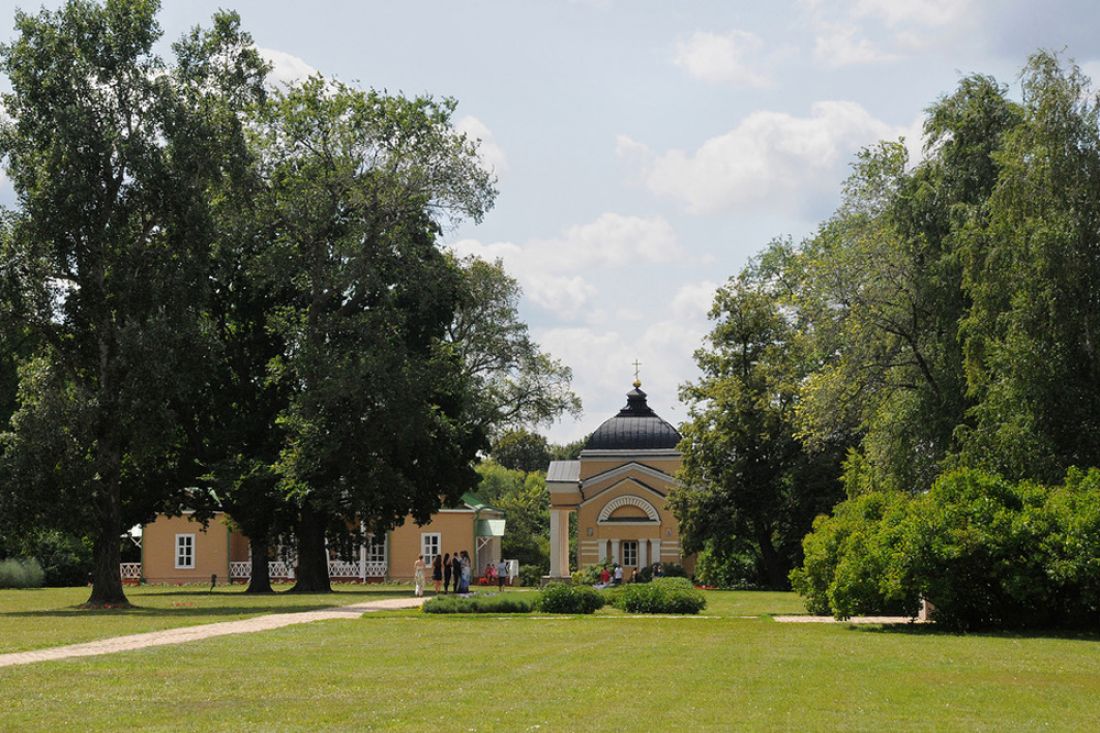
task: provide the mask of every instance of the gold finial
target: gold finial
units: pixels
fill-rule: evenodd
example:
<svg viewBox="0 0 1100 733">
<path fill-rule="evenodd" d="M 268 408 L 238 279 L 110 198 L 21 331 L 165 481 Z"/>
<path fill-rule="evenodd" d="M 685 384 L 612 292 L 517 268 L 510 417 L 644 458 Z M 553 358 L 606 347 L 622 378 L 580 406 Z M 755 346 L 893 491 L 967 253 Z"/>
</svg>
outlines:
<svg viewBox="0 0 1100 733">
<path fill-rule="evenodd" d="M 634 388 L 640 388 L 641 385 L 640 376 L 639 377 L 641 363 L 636 359 L 633 365 L 635 368 L 635 378 L 633 384 Z"/>
</svg>

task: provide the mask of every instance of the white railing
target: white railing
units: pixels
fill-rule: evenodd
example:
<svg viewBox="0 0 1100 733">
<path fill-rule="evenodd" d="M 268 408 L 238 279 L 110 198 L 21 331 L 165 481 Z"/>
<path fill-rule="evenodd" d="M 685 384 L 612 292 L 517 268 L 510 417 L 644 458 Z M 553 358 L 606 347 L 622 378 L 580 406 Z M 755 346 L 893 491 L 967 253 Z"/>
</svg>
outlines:
<svg viewBox="0 0 1100 733">
<path fill-rule="evenodd" d="M 368 561 L 366 564 L 366 577 L 385 577 L 386 573 L 386 561 Z"/>
<path fill-rule="evenodd" d="M 328 572 L 330 578 L 356 578 L 360 577 L 360 570 L 358 562 L 337 561 L 330 560 L 328 564 Z"/>
<path fill-rule="evenodd" d="M 121 578 L 124 580 L 140 580 L 142 576 L 142 563 L 138 562 L 139 563 L 121 563 L 120 568 Z"/>
<path fill-rule="evenodd" d="M 274 579 L 294 579 L 293 564 L 283 561 L 269 561 L 268 566 L 269 578 Z"/>
<path fill-rule="evenodd" d="M 290 563 L 282 561 L 269 561 L 268 566 L 269 578 L 274 579 L 291 579 L 294 577 L 293 572 L 293 567 Z M 251 577 L 251 572 L 252 566 L 251 561 L 233 561 L 229 563 L 230 578 L 233 580 L 249 580 Z"/>
</svg>

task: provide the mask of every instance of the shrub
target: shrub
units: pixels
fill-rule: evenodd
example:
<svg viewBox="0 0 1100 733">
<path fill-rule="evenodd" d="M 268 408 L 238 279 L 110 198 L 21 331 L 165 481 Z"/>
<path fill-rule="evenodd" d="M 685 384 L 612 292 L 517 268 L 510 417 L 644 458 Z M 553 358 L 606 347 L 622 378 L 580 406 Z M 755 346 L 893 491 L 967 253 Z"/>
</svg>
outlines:
<svg viewBox="0 0 1100 733">
<path fill-rule="evenodd" d="M 572 574 L 572 580 L 575 585 L 595 585 L 599 583 L 601 570 L 606 569 L 613 578 L 615 561 L 609 560 L 605 560 L 604 562 L 591 565 L 576 571 Z"/>
<path fill-rule="evenodd" d="M 682 565 L 674 563 L 662 563 L 662 573 L 663 577 L 670 578 L 676 577 L 685 578 L 690 577 Z"/>
<path fill-rule="evenodd" d="M 532 612 L 536 598 L 528 598 L 515 594 L 476 594 L 469 596 L 459 596 L 451 595 L 437 596 L 427 601 L 422 607 L 423 613 L 442 614 L 465 613 L 527 613 Z"/>
<path fill-rule="evenodd" d="M 912 591 L 896 587 L 886 587 L 878 581 L 886 577 L 887 554 L 881 546 L 890 539 L 879 536 L 881 529 L 898 525 L 909 510 L 910 496 L 896 492 L 884 493 L 878 492 L 865 494 L 838 504 L 831 517 L 820 516 L 813 522 L 813 530 L 803 539 L 804 559 L 803 566 L 792 571 L 790 575 L 792 586 L 803 598 L 809 611 L 816 614 L 832 614 L 840 618 L 861 614 L 902 613 L 904 607 L 914 613 L 919 599 Z"/>
<path fill-rule="evenodd" d="M 915 614 L 920 597 L 933 604 L 933 621 L 953 629 L 1069 627 L 1096 627 L 1100 596 L 1100 471 L 1087 471 L 1070 470 L 1063 487 L 1043 487 L 1030 482 L 1013 483 L 979 470 L 958 470 L 939 477 L 928 493 L 912 498 L 899 494 L 866 494 L 840 504 L 831 518 L 819 518 L 804 541 L 805 563 L 790 576 L 795 589 L 804 596 L 811 611 L 832 613 L 838 617 L 898 608 L 905 614 Z"/>
<path fill-rule="evenodd" d="M 86 584 L 88 575 L 92 569 L 92 556 L 90 548 L 79 538 L 56 531 L 46 531 L 35 534 L 26 544 L 23 553 L 38 560 L 45 574 L 45 585 L 52 587 L 73 586 L 81 586 Z"/>
<path fill-rule="evenodd" d="M 616 607 L 631 613 L 678 614 L 696 614 L 706 606 L 705 596 L 693 587 L 690 581 L 685 578 L 658 578 L 649 583 L 627 585 L 618 590 L 614 597 Z"/>
<path fill-rule="evenodd" d="M 579 586 L 569 585 L 562 583 L 551 583 L 541 591 L 537 604 L 538 610 L 547 613 L 574 614 L 591 614 L 603 606 L 605 602 L 604 597 L 593 588 L 583 585 Z"/>
<path fill-rule="evenodd" d="M 543 568 L 537 565 L 521 565 L 519 571 L 517 579 L 520 585 L 527 587 L 538 587 L 544 574 Z"/>
<path fill-rule="evenodd" d="M 41 566 L 36 559 L 9 558 L 4 560 L 0 560 L 0 588 L 29 588 L 42 587 L 45 579 L 45 574 Z"/>
</svg>

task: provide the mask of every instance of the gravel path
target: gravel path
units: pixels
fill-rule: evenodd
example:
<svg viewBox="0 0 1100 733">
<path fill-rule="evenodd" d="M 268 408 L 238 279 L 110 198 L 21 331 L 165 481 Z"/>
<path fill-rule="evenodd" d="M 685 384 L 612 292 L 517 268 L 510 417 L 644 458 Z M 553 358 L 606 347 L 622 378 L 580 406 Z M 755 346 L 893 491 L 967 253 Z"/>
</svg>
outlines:
<svg viewBox="0 0 1100 733">
<path fill-rule="evenodd" d="M 786 616 L 773 616 L 774 621 L 784 623 L 833 623 L 856 624 L 905 624 L 914 623 L 919 624 L 928 623 L 925 620 L 902 616 L 855 616 L 839 621 L 830 616 L 788 615 Z"/>
<path fill-rule="evenodd" d="M 334 619 L 354 619 L 368 612 L 420 607 L 425 598 L 397 598 L 372 601 L 303 612 L 272 614 L 234 621 L 213 623 L 110 638 L 78 644 L 21 652 L 0 654 L 0 667 L 4 667 L 48 661 L 107 654 L 156 646 L 175 644 L 220 636 L 264 631 L 292 625 Z"/>
</svg>

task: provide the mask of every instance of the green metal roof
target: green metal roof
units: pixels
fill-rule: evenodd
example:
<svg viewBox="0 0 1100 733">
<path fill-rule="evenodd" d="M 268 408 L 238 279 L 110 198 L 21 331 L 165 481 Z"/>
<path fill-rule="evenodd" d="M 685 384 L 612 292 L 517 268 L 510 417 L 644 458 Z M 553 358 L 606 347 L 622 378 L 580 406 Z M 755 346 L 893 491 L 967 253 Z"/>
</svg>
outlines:
<svg viewBox="0 0 1100 733">
<path fill-rule="evenodd" d="M 478 519 L 475 530 L 475 536 L 480 537 L 500 537 L 504 536 L 506 520 L 502 519 Z"/>
</svg>

